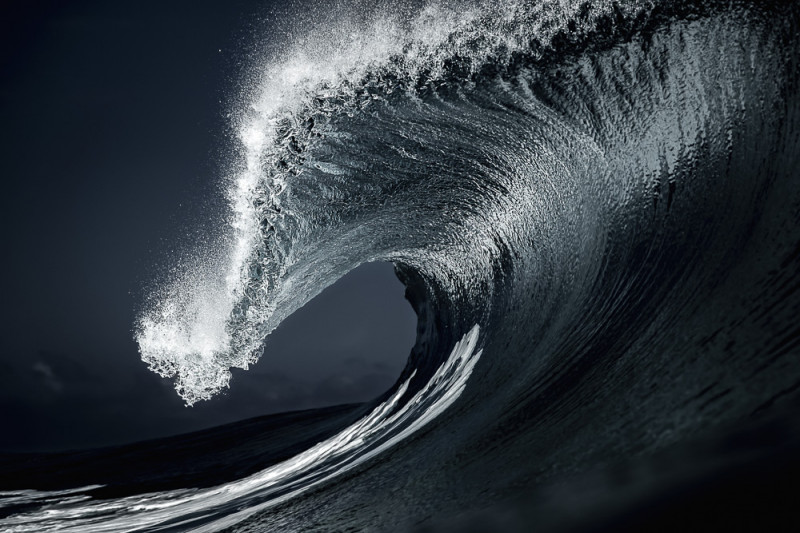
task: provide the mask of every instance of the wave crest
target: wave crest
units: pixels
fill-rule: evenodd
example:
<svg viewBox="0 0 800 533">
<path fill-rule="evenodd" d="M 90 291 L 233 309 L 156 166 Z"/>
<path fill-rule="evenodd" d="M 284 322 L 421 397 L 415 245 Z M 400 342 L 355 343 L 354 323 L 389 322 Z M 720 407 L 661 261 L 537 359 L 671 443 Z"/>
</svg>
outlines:
<svg viewBox="0 0 800 533">
<path fill-rule="evenodd" d="M 419 102 L 451 86 L 457 89 L 483 73 L 485 67 L 504 68 L 523 57 L 540 57 L 550 41 L 568 29 L 589 28 L 608 13 L 622 14 L 612 3 L 580 4 L 572 2 L 546 2 L 533 7 L 524 2 L 485 2 L 466 9 L 433 2 L 411 19 L 386 11 L 375 13 L 366 22 L 352 10 L 325 30 L 299 36 L 286 56 L 259 68 L 243 98 L 246 104 L 236 121 L 244 156 L 227 190 L 231 209 L 228 234 L 187 262 L 193 264 L 164 284 L 137 321 L 135 337 L 144 361 L 159 375 L 176 378 L 176 389 L 188 404 L 208 398 L 229 384 L 231 368 L 246 368 L 260 357 L 264 338 L 286 317 L 348 271 L 366 262 L 382 258 L 420 265 L 419 252 L 396 242 L 390 249 L 377 243 L 337 258 L 315 256 L 314 244 L 321 236 L 320 228 L 364 220 L 364 213 L 345 213 L 339 221 L 325 211 L 325 205 L 360 201 L 366 194 L 356 189 L 371 188 L 390 197 L 391 184 L 364 184 L 354 173 L 360 170 L 356 160 L 344 161 L 334 153 L 336 143 L 347 143 L 353 137 L 336 126 L 340 120 L 374 113 L 376 107 L 396 101 Z M 312 214 L 293 211 L 282 198 L 300 174 L 311 170 L 346 181 L 354 190 L 343 191 L 337 186 L 316 188 L 314 203 L 322 205 Z M 311 154 L 321 138 L 328 143 L 324 152 Z M 414 158 L 401 147 L 395 147 L 400 157 Z"/>
</svg>

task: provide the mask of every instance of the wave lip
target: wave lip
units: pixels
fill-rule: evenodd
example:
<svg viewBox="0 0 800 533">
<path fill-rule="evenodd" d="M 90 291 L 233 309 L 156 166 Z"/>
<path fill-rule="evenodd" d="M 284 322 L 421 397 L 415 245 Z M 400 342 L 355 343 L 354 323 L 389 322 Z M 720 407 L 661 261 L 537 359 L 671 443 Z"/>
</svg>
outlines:
<svg viewBox="0 0 800 533">
<path fill-rule="evenodd" d="M 186 265 L 152 295 L 150 302 L 137 320 L 135 337 L 144 362 L 158 375 L 175 378 L 176 391 L 188 404 L 207 399 L 230 384 L 230 368 L 247 368 L 261 356 L 264 338 L 286 317 L 354 267 L 369 261 L 388 260 L 420 267 L 426 252 L 413 243 L 374 244 L 366 249 L 351 246 L 337 257 L 318 253 L 326 229 L 338 235 L 360 219 L 380 213 L 338 213 L 342 201 L 385 202 L 393 196 L 390 174 L 384 177 L 387 183 L 365 185 L 372 190 L 367 198 L 336 183 L 323 185 L 323 181 L 342 179 L 357 189 L 365 186 L 359 173 L 369 162 L 336 157 L 337 144 L 357 138 L 339 125 L 350 117 L 382 112 L 396 103 L 425 101 L 441 89 L 473 82 L 488 70 L 510 68 L 522 58 L 540 58 L 567 29 L 575 34 L 587 33 L 611 15 L 632 17 L 643 9 L 609 3 L 545 2 L 486 2 L 455 7 L 433 1 L 413 17 L 380 10 L 365 18 L 357 5 L 323 27 L 299 38 L 284 56 L 260 67 L 244 97 L 237 127 L 242 157 L 228 185 L 229 227 L 221 237 L 182 262 Z M 305 189 L 306 176 L 327 176 L 314 189 L 316 207 L 300 206 L 289 199 Z M 399 145 L 389 148 L 412 164 L 417 156 Z M 475 235 L 491 241 L 492 235 Z"/>
</svg>

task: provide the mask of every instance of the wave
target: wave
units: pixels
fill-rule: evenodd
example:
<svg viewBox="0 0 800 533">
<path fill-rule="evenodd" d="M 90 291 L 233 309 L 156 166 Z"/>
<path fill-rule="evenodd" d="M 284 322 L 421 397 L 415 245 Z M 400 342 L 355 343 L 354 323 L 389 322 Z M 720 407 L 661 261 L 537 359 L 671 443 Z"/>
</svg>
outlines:
<svg viewBox="0 0 800 533">
<path fill-rule="evenodd" d="M 178 393 L 190 404 L 208 398 L 229 384 L 230 368 L 246 368 L 261 356 L 264 337 L 291 313 L 359 264 L 382 259 L 413 268 L 450 285 L 443 292 L 453 295 L 461 265 L 444 265 L 456 243 L 462 255 L 473 255 L 471 238 L 486 239 L 483 221 L 464 219 L 480 214 L 480 200 L 505 191 L 497 173 L 478 169 L 479 175 L 430 176 L 426 172 L 439 166 L 453 174 L 446 160 L 426 168 L 447 149 L 445 137 L 480 120 L 486 105 L 492 106 L 495 88 L 472 88 L 473 96 L 486 101 L 456 103 L 453 118 L 441 97 L 482 80 L 511 78 L 520 63 L 543 54 L 531 41 L 546 43 L 564 34 L 564 20 L 570 17 L 588 27 L 608 23 L 609 6 L 592 7 L 553 3 L 535 7 L 521 3 L 485 4 L 470 10 L 447 8 L 440 4 L 429 6 L 416 19 L 404 22 L 385 13 L 357 30 L 341 22 L 335 30 L 306 38 L 284 58 L 264 68 L 238 128 L 245 160 L 229 187 L 232 235 L 210 250 L 204 250 L 198 263 L 167 286 L 138 321 L 136 338 L 144 360 L 162 376 L 175 377 Z M 513 124 L 502 125 L 503 116 L 496 125 L 485 125 L 475 154 L 464 154 L 464 163 L 473 166 L 485 161 L 487 149 L 508 150 L 495 135 L 515 135 Z M 440 224 L 430 205 L 447 202 L 454 211 L 463 203 L 468 207 Z M 415 235 L 404 222 L 412 214 L 442 235 Z M 426 196 L 451 182 L 459 187 L 438 198 Z M 506 75 L 484 73 L 484 69 L 508 68 Z M 499 170 L 516 162 L 497 161 Z M 364 238 L 373 228 L 380 239 Z M 458 283 L 474 286 L 472 278 Z M 443 269 L 452 271 L 449 276 L 439 276 Z M 448 197 L 461 188 L 460 197 Z M 400 238 L 388 238 L 393 230 Z"/>
<path fill-rule="evenodd" d="M 175 378 L 176 390 L 188 404 L 207 399 L 229 384 L 231 367 L 246 368 L 261 356 L 264 339 L 283 319 L 358 265 L 373 261 L 392 261 L 419 318 L 417 342 L 396 385 L 353 425 L 307 451 L 249 477 L 213 488 L 159 492 L 128 499 L 90 501 L 70 493 L 30 514 L 13 515 L 0 523 L 19 532 L 66 524 L 82 531 L 114 526 L 152 530 L 225 527 L 287 530 L 380 529 L 414 515 L 428 517 L 507 498 L 518 490 L 627 456 L 642 456 L 771 408 L 798 388 L 800 225 L 800 116 L 798 112 L 798 4 L 794 2 L 553 2 L 481 3 L 468 8 L 432 3 L 410 18 L 382 11 L 367 21 L 337 23 L 298 39 L 284 57 L 256 70 L 238 120 L 242 160 L 229 183 L 230 232 L 199 254 L 200 260 L 157 293 L 138 321 L 136 334 L 143 360 L 158 374 Z M 392 446 L 391 457 L 366 463 Z"/>
</svg>

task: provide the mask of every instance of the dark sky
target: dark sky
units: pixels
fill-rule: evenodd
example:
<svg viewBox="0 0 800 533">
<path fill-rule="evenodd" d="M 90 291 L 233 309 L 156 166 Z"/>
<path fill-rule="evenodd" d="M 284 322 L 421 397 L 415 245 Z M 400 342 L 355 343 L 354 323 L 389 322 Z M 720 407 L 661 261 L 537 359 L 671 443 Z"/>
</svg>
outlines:
<svg viewBox="0 0 800 533">
<path fill-rule="evenodd" d="M 416 319 L 389 264 L 367 265 L 350 274 L 284 323 L 269 339 L 267 356 L 248 372 L 235 372 L 230 391 L 216 399 L 185 409 L 169 383 L 148 371 L 140 360 L 132 335 L 132 324 L 146 287 L 170 264 L 170 257 L 213 223 L 225 205 L 219 186 L 231 145 L 229 124 L 224 118 L 235 96 L 247 54 L 256 43 L 269 44 L 272 33 L 279 42 L 281 21 L 264 2 L 139 1 L 130 3 L 73 1 L 69 2 L 21 2 L 15 7 L 0 7 L 0 109 L 3 244 L 2 331 L 0 351 L 0 450 L 51 450 L 119 443 L 186 431 L 266 413 L 367 400 L 388 388 L 399 374 L 413 343 Z"/>
</svg>

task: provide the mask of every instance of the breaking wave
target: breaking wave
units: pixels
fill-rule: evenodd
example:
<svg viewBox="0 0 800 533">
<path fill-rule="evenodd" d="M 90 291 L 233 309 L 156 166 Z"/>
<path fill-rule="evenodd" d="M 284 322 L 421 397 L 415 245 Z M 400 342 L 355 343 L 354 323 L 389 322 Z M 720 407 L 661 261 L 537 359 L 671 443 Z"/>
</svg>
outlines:
<svg viewBox="0 0 800 533">
<path fill-rule="evenodd" d="M 237 117 L 241 156 L 229 182 L 230 229 L 152 298 L 137 323 L 136 334 L 143 360 L 157 373 L 174 378 L 177 392 L 191 405 L 229 386 L 231 368 L 246 368 L 262 355 L 264 339 L 282 320 L 354 268 L 371 261 L 392 261 L 419 318 L 417 343 L 397 384 L 353 425 L 307 451 L 246 478 L 209 489 L 151 493 L 134 500 L 94 501 L 85 496 L 13 496 L 57 500 L 57 511 L 13 515 L 0 523 L 18 531 L 66 523 L 83 532 L 119 523 L 154 530 L 193 527 L 292 530 L 381 529 L 416 512 L 426 517 L 509 496 L 517 489 L 626 456 L 645 455 L 712 428 L 769 409 L 800 385 L 798 314 L 800 310 L 800 152 L 798 4 L 793 2 L 485 2 L 468 8 L 431 3 L 411 16 L 383 10 L 364 15 L 358 5 L 336 22 L 297 37 L 285 53 L 254 70 Z M 392 446 L 395 452 L 366 471 L 355 467 Z M 327 481 L 351 469 L 358 473 L 333 485 Z M 293 499 L 313 486 L 320 490 L 308 499 Z"/>
</svg>

